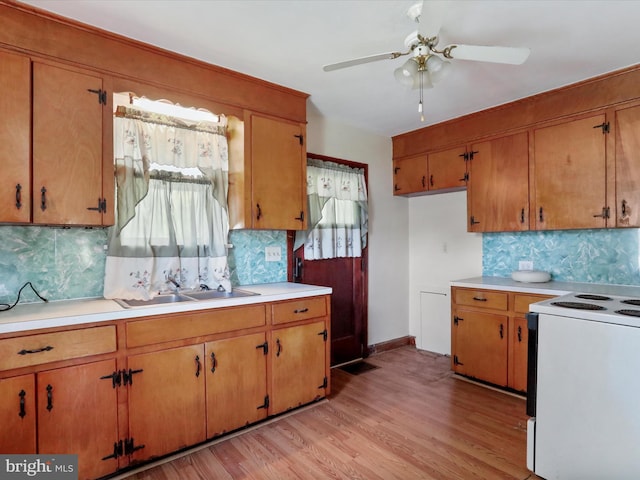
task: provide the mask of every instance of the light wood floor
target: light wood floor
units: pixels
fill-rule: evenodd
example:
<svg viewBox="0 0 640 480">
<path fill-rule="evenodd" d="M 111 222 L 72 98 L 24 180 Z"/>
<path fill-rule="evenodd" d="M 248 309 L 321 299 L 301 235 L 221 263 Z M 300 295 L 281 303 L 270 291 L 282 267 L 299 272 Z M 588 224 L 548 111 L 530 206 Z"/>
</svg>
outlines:
<svg viewBox="0 0 640 480">
<path fill-rule="evenodd" d="M 449 358 L 417 350 L 412 347 L 404 347 L 371 357 L 366 362 L 381 367 L 356 376 L 335 368 L 332 372 L 333 392 L 329 400 L 181 458 L 130 476 L 130 480 L 317 479 L 407 480 L 414 479 L 535 479 L 526 468 L 526 420 L 524 400 L 452 377 L 449 367 Z"/>
</svg>

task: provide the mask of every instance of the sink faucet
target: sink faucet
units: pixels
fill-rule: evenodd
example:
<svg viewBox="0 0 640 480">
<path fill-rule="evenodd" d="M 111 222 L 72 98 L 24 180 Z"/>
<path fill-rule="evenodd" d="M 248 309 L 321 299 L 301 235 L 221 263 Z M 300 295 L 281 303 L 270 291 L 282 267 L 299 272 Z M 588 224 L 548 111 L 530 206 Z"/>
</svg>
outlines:
<svg viewBox="0 0 640 480">
<path fill-rule="evenodd" d="M 175 290 L 177 294 L 180 288 L 181 288 L 180 284 L 176 281 L 174 277 L 170 276 L 167 276 L 167 280 L 168 284 L 169 282 L 175 286 Z"/>
</svg>

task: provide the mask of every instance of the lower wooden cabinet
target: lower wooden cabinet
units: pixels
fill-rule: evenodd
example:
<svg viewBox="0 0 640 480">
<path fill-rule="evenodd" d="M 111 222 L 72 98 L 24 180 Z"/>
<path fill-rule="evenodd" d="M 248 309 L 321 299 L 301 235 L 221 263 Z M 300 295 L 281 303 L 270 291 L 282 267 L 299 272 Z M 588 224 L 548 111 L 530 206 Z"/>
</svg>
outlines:
<svg viewBox="0 0 640 480">
<path fill-rule="evenodd" d="M 0 425 L 2 425 L 2 434 L 0 434 L 0 453 L 9 454 L 31 454 L 36 453 L 36 430 L 35 375 L 28 374 L 0 380 Z"/>
<path fill-rule="evenodd" d="M 453 355 L 453 367 L 457 373 L 486 381 L 499 386 L 507 386 L 507 351 L 508 341 L 507 336 L 508 316 L 462 309 L 459 309 L 454 317 L 455 351 Z"/>
<path fill-rule="evenodd" d="M 267 358 L 269 347 L 263 332 L 239 337 L 209 342 L 205 345 L 207 366 L 205 371 L 206 379 L 206 424 L 207 438 L 212 438 L 267 418 L 269 402 L 267 391 Z"/>
<path fill-rule="evenodd" d="M 330 296 L 318 296 L 281 301 L 117 320 L 98 326 L 65 330 L 59 328 L 37 332 L 0 336 L 0 414 L 0 453 L 78 454 L 80 480 L 96 479 L 206 441 L 324 397 L 330 393 L 329 365 Z"/>
<path fill-rule="evenodd" d="M 198 344 L 145 354 L 130 356 L 127 360 L 127 370 L 130 380 L 128 390 L 129 438 L 133 440 L 132 461 L 140 461 L 150 459 L 205 441 L 205 393 L 204 344 Z"/>
<path fill-rule="evenodd" d="M 323 319 L 307 324 L 283 328 L 272 331 L 272 348 L 271 352 L 272 368 L 272 387 L 271 414 L 277 414 L 324 397 L 326 393 L 328 378 L 328 373 L 325 366 L 326 360 L 327 325 Z"/>
<path fill-rule="evenodd" d="M 36 374 L 37 396 L 38 453 L 61 454 L 78 454 L 78 476 L 79 480 L 92 479 L 109 474 L 118 468 L 118 460 L 114 454 L 114 445 L 118 440 L 117 394 L 113 384 L 111 375 L 116 371 L 116 362 L 112 359 L 102 361 L 41 372 Z"/>
<path fill-rule="evenodd" d="M 457 373 L 498 386 L 521 392 L 526 392 L 527 384 L 527 364 L 528 330 L 525 315 L 529 310 L 529 304 L 551 298 L 551 296 L 494 290 L 452 287 L 452 369 Z"/>
</svg>

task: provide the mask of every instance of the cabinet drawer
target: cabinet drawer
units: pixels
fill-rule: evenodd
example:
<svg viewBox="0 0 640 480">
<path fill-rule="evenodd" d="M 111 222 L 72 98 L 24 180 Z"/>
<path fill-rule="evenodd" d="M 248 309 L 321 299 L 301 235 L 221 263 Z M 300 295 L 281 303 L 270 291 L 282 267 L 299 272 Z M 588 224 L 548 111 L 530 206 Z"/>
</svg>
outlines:
<svg viewBox="0 0 640 480">
<path fill-rule="evenodd" d="M 470 290 L 456 289 L 455 294 L 455 304 L 460 305 L 471 306 L 490 309 L 501 310 L 508 310 L 508 294 L 505 292 L 501 292 L 481 290 Z"/>
<path fill-rule="evenodd" d="M 273 324 L 280 324 L 302 320 L 313 318 L 323 317 L 327 315 L 327 310 L 325 297 L 313 297 L 276 303 L 272 305 L 272 320 Z"/>
<path fill-rule="evenodd" d="M 253 305 L 255 306 L 226 308 L 196 312 L 190 312 L 165 315 L 143 320 L 128 322 L 126 328 L 126 341 L 127 347 L 133 347 L 214 334 L 243 329 L 262 326 L 266 325 L 266 310 L 265 305 Z"/>
<path fill-rule="evenodd" d="M 5 370 L 93 355 L 113 352 L 117 349 L 115 325 L 83 329 L 25 336 L 0 340 L 0 370 Z"/>
<path fill-rule="evenodd" d="M 514 311 L 517 313 L 525 313 L 529 312 L 529 306 L 530 304 L 553 298 L 553 296 L 537 295 L 515 294 L 514 299 Z"/>
</svg>

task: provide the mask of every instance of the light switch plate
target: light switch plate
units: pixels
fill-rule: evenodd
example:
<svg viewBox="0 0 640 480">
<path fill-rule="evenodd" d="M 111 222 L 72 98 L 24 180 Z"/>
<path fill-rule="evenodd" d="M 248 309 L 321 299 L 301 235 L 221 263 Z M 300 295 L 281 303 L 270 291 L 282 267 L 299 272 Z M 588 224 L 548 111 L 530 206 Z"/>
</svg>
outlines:
<svg viewBox="0 0 640 480">
<path fill-rule="evenodd" d="M 278 262 L 282 260 L 281 253 L 281 247 L 277 246 L 268 246 L 266 247 L 265 248 L 265 260 L 268 262 Z"/>
</svg>

